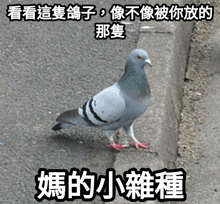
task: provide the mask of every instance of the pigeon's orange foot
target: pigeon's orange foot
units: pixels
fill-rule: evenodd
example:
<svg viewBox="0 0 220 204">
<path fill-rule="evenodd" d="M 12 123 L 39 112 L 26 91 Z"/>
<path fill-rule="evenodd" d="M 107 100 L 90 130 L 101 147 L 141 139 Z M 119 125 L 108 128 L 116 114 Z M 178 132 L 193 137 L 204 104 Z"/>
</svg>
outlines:
<svg viewBox="0 0 220 204">
<path fill-rule="evenodd" d="M 138 149 L 139 147 L 148 149 L 149 148 L 145 145 L 148 145 L 148 143 L 144 143 L 136 142 L 135 143 L 131 143 L 128 145 L 135 145 L 135 148 Z"/>
<path fill-rule="evenodd" d="M 113 142 L 110 143 L 112 144 L 107 147 L 112 148 L 113 148 L 119 151 L 121 147 L 122 148 L 127 148 L 121 144 L 116 144 Z"/>
</svg>

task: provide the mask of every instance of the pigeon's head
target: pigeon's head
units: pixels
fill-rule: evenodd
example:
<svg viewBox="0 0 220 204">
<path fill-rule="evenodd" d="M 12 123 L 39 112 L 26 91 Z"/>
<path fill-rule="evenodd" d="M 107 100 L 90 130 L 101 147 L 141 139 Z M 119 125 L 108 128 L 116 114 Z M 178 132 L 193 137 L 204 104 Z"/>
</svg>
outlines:
<svg viewBox="0 0 220 204">
<path fill-rule="evenodd" d="M 140 67 L 142 67 L 148 64 L 148 65 L 152 67 L 152 65 L 147 52 L 145 50 L 141 49 L 136 49 L 134 50 L 129 54 L 128 61 L 129 62 L 136 65 Z"/>
</svg>

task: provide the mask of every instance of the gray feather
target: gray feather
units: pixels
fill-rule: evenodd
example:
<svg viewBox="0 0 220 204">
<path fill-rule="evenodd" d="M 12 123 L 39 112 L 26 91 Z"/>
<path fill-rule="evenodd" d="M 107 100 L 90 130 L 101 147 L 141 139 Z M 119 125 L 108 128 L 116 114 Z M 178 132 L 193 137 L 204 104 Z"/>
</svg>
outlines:
<svg viewBox="0 0 220 204">
<path fill-rule="evenodd" d="M 90 99 L 82 106 L 77 109 L 72 110 L 64 112 L 57 119 L 58 123 L 54 128 L 55 130 L 64 128 L 68 127 L 72 125 L 81 125 L 94 126 L 107 131 L 110 141 L 113 141 L 111 133 L 112 134 L 118 130 L 123 126 L 125 130 L 129 130 L 129 134 L 133 134 L 133 126 L 134 122 L 139 116 L 145 112 L 147 108 L 150 104 L 150 88 L 144 67 L 147 63 L 152 66 L 148 56 L 147 52 L 141 49 L 136 49 L 131 52 L 128 57 L 125 68 L 125 71 L 122 77 L 115 83 L 109 87 L 103 90 Z M 134 139 L 133 135 L 130 136 Z"/>
</svg>

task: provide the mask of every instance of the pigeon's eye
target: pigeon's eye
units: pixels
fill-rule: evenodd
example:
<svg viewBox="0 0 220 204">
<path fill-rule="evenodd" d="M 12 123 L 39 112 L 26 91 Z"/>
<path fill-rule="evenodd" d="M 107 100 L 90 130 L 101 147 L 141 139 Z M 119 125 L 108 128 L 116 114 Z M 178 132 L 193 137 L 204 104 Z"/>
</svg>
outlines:
<svg viewBox="0 0 220 204">
<path fill-rule="evenodd" d="M 139 59 L 143 58 L 141 56 L 137 56 L 138 60 Z"/>
</svg>

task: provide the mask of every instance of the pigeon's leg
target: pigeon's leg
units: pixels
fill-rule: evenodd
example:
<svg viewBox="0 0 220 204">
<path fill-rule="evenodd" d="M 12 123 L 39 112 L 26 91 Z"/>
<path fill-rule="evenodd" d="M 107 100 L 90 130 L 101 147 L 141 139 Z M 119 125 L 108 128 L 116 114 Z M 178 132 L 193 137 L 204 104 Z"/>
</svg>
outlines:
<svg viewBox="0 0 220 204">
<path fill-rule="evenodd" d="M 131 143 L 128 145 L 135 145 L 136 149 L 138 149 L 140 147 L 148 149 L 146 148 L 149 148 L 145 146 L 149 144 L 147 143 L 141 143 L 134 137 L 133 126 L 135 122 L 134 120 L 133 122 L 125 126 L 124 127 L 125 131 L 130 135 L 134 142 L 135 143 Z"/>
<path fill-rule="evenodd" d="M 121 148 L 127 148 L 121 144 L 115 144 L 113 138 L 113 137 L 118 130 L 108 130 L 107 129 L 106 134 L 108 137 L 111 143 L 112 144 L 107 147 L 111 148 L 111 147 L 117 150 L 119 150 Z"/>
</svg>

